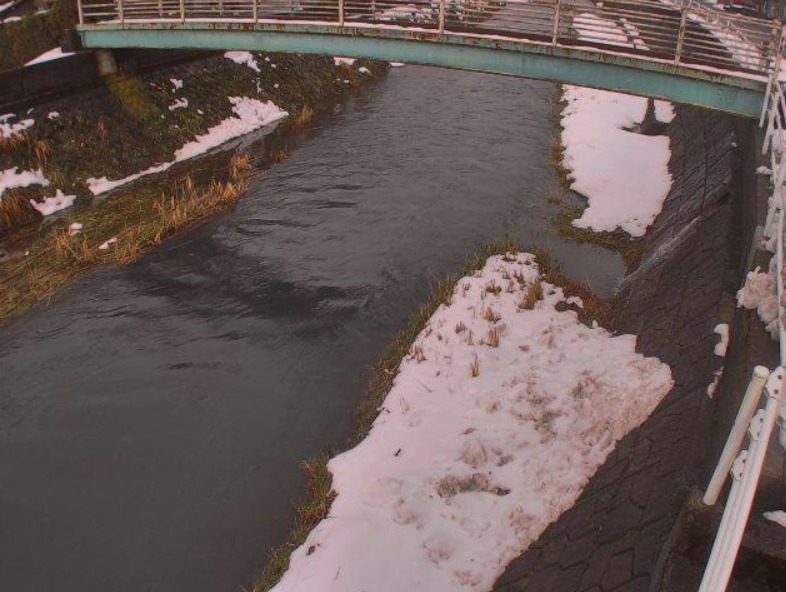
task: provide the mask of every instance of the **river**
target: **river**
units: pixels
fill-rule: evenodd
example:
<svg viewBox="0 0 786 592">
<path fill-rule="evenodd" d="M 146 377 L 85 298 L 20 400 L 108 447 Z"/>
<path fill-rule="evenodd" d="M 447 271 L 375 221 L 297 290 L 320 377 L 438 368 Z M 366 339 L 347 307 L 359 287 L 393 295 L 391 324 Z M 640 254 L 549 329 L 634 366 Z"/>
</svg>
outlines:
<svg viewBox="0 0 786 592">
<path fill-rule="evenodd" d="M 547 161 L 553 130 L 554 86 L 520 79 L 418 67 L 394 68 L 388 77 L 317 120 L 288 160 L 255 179 L 247 196 L 228 212 L 146 254 L 136 265 L 103 269 L 65 289 L 47 305 L 41 305 L 0 328 L 0 591 L 235 592 L 250 584 L 271 548 L 282 543 L 293 524 L 293 503 L 305 493 L 300 461 L 346 444 L 354 432 L 353 413 L 372 364 L 427 297 L 432 280 L 460 270 L 470 252 L 509 233 L 524 244 L 546 245 L 570 277 L 588 281 L 599 293 L 610 294 L 624 269 L 617 255 L 559 238 L 550 221 L 558 207 L 546 199 L 558 182 Z"/>
</svg>

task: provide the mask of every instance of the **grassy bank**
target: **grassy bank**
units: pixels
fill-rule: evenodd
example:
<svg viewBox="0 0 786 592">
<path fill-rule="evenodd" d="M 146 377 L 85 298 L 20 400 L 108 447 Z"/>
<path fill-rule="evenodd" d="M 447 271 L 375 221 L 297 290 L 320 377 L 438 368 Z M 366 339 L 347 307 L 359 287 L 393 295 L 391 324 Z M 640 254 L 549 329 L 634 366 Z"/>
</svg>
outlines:
<svg viewBox="0 0 786 592">
<path fill-rule="evenodd" d="M 534 254 L 540 269 L 543 281 L 561 286 L 567 296 L 579 296 L 584 304 L 584 308 L 577 311 L 581 322 L 590 325 L 595 321 L 602 324 L 610 311 L 610 303 L 596 297 L 587 286 L 567 279 L 545 250 L 537 248 L 522 249 L 516 242 L 507 238 L 482 248 L 469 258 L 462 271 L 439 280 L 432 287 L 432 293 L 428 301 L 412 316 L 404 328 L 396 335 L 380 360 L 371 370 L 367 386 L 359 401 L 356 417 L 357 421 L 357 432 L 354 440 L 346 449 L 353 447 L 368 435 L 383 403 L 395 380 L 402 360 L 412 352 L 412 345 L 431 317 L 441 305 L 449 303 L 457 282 L 462 278 L 482 269 L 489 257 L 523 250 Z M 327 464 L 331 455 L 326 454 L 303 465 L 308 479 L 307 493 L 302 503 L 297 506 L 295 525 L 288 541 L 272 553 L 260 579 L 253 588 L 253 592 L 265 592 L 275 586 L 288 568 L 290 554 L 303 543 L 312 529 L 328 514 L 335 495 L 331 488 L 331 477 Z M 533 297 L 538 298 L 535 290 Z M 528 307 L 526 302 L 521 306 Z"/>
<path fill-rule="evenodd" d="M 65 30 L 74 27 L 77 19 L 76 8 L 76 3 L 68 0 L 56 0 L 48 12 L 27 16 L 18 21 L 0 24 L 0 71 L 8 70 L 20 67 L 32 59 L 56 46 L 59 46 Z"/>
<path fill-rule="evenodd" d="M 94 197 L 87 184 L 88 177 L 124 178 L 159 163 L 172 161 L 174 151 L 233 114 L 228 96 L 247 96 L 273 102 L 291 114 L 260 142 L 255 143 L 253 169 L 259 173 L 278 162 L 286 160 L 297 137 L 322 110 L 328 110 L 345 95 L 386 72 L 387 64 L 360 62 L 354 67 L 334 65 L 332 58 L 256 54 L 260 73 L 219 56 L 136 79 L 118 78 L 107 82 L 107 88 L 85 94 L 78 100 L 57 101 L 23 116 L 35 119 L 33 127 L 0 142 L 0 169 L 42 170 L 51 185 L 6 190 L 0 203 L 0 235 L 5 234 L 0 262 L 0 322 L 49 297 L 73 279 L 104 263 L 124 264 L 133 262 L 147 249 L 229 205 L 246 191 L 250 161 L 219 150 L 197 160 L 180 163 L 165 172 L 145 177 L 113 192 L 109 197 Z M 53 195 L 55 189 L 78 196 L 74 206 L 45 221 L 29 201 Z M 67 227 L 77 221 L 83 227 L 77 235 L 70 235 Z M 177 101 L 188 102 L 188 108 L 168 109 Z M 109 239 L 117 239 L 108 249 L 97 248 Z M 358 71 L 363 64 L 369 73 Z"/>
<path fill-rule="evenodd" d="M 171 161 L 176 150 L 232 115 L 232 106 L 227 97 L 248 97 L 265 102 L 270 101 L 292 114 L 315 111 L 386 71 L 387 66 L 376 62 L 358 62 L 357 67 L 335 66 L 331 57 L 276 54 L 254 54 L 260 72 L 217 55 L 202 61 L 186 64 L 136 78 L 120 75 L 107 78 L 104 88 L 42 106 L 20 115 L 18 120 L 32 119 L 35 123 L 20 133 L 0 141 L 0 169 L 40 170 L 51 185 L 12 189 L 5 192 L 0 203 L 0 237 L 41 219 L 29 200 L 41 201 L 58 189 L 69 195 L 76 195 L 78 205 L 91 202 L 93 196 L 87 184 L 89 178 L 121 179 L 163 162 Z M 368 74 L 358 71 L 362 64 L 368 69 Z"/>
</svg>

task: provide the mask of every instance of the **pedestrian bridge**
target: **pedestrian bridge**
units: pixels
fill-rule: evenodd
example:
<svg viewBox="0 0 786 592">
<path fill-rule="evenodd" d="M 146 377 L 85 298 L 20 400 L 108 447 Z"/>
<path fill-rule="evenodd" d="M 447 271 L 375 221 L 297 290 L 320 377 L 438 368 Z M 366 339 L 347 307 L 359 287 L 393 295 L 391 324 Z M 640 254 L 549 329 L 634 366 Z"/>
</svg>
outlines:
<svg viewBox="0 0 786 592">
<path fill-rule="evenodd" d="M 272 51 L 370 58 L 518 76 L 623 92 L 699 106 L 752 118 L 759 118 L 769 81 L 777 77 L 783 52 L 784 37 L 781 23 L 726 13 L 699 3 L 672 0 L 402 0 L 98 0 L 80 0 L 78 33 L 87 48 L 175 48 Z"/>
</svg>

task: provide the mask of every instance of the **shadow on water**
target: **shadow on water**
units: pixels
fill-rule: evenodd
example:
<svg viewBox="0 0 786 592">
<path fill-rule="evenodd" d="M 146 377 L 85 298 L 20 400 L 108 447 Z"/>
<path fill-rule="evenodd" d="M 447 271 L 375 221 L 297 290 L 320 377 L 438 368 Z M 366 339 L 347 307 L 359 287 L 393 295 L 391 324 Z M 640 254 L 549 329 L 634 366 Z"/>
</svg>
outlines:
<svg viewBox="0 0 786 592">
<path fill-rule="evenodd" d="M 523 244 L 546 245 L 574 279 L 587 280 L 597 291 L 609 294 L 623 271 L 619 258 L 594 247 L 563 241 L 549 223 L 557 206 L 547 204 L 546 193 L 558 183 L 548 163 L 553 86 L 510 78 L 410 67 L 399 70 L 289 142 L 300 146 L 287 160 L 253 182 L 249 195 L 228 212 L 149 253 L 135 266 L 104 269 L 66 289 L 47 306 L 40 306 L 3 327 L 0 339 L 0 590 L 65 590 L 231 592 L 250 583 L 269 549 L 282 542 L 291 526 L 294 501 L 304 493 L 299 463 L 328 448 L 341 447 L 353 434 L 353 414 L 369 368 L 428 294 L 432 280 L 459 270 L 470 252 L 509 233 Z"/>
</svg>

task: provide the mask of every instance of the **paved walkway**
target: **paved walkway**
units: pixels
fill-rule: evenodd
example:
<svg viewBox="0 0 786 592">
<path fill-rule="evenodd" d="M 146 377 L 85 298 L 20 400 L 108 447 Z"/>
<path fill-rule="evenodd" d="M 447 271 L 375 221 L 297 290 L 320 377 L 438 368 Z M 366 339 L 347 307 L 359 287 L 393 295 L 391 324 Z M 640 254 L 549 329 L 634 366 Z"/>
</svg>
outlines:
<svg viewBox="0 0 786 592">
<path fill-rule="evenodd" d="M 674 184 L 663 211 L 647 238 L 646 254 L 638 270 L 629 276 L 620 292 L 618 311 L 610 326 L 619 332 L 638 334 L 638 349 L 644 354 L 657 356 L 671 366 L 676 386 L 646 423 L 623 439 L 583 492 L 577 504 L 547 529 L 532 547 L 510 565 L 497 584 L 496 591 L 577 592 L 648 591 L 660 551 L 671 530 L 689 487 L 704 481 L 714 407 L 705 390 L 722 361 L 712 353 L 717 339 L 713 333 L 725 296 L 736 292 L 740 257 L 737 200 L 733 195 L 734 143 L 732 122 L 723 116 L 682 107 L 670 128 Z"/>
</svg>

